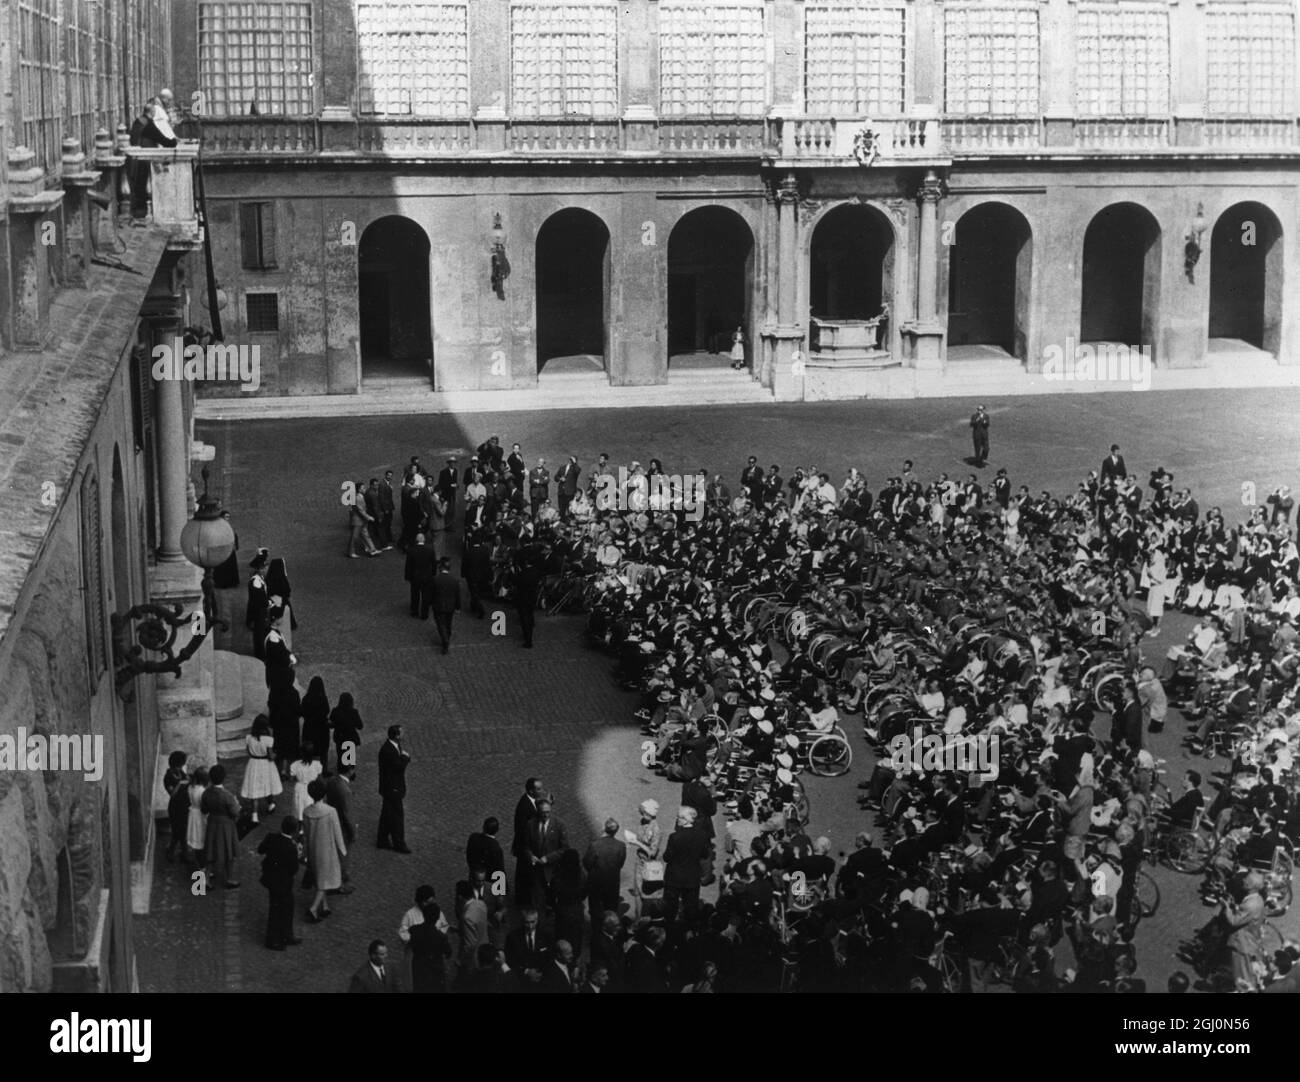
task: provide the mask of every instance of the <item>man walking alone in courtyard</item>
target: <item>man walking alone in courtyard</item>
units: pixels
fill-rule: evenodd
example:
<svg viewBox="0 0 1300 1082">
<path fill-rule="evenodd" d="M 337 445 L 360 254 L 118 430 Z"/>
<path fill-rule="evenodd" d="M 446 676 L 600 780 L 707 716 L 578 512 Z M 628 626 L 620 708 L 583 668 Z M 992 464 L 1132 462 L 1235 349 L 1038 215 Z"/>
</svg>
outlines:
<svg viewBox="0 0 1300 1082">
<path fill-rule="evenodd" d="M 985 405 L 980 405 L 970 419 L 970 425 L 972 432 L 974 455 L 974 464 L 978 467 L 983 467 L 989 455 L 989 438 L 988 434 L 990 421 Z"/>
<path fill-rule="evenodd" d="M 451 637 L 453 616 L 461 608 L 459 580 L 451 574 L 449 560 L 444 556 L 437 562 L 437 570 L 430 587 L 432 607 L 436 626 L 440 638 L 443 655 L 448 654 Z"/>
<path fill-rule="evenodd" d="M 378 755 L 379 787 L 382 803 L 378 832 L 377 847 L 381 849 L 392 849 L 399 853 L 408 854 L 412 851 L 406 845 L 404 833 L 404 810 L 403 803 L 406 793 L 405 772 L 412 756 L 401 747 L 402 728 L 399 724 L 388 728 L 388 738 Z"/>
</svg>

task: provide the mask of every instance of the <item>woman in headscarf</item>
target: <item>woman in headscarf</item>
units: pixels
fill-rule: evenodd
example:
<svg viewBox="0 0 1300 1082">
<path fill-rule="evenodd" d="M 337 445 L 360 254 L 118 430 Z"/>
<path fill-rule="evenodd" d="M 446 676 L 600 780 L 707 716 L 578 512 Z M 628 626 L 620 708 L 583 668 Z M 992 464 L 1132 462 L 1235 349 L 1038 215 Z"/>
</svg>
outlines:
<svg viewBox="0 0 1300 1082">
<path fill-rule="evenodd" d="M 363 727 L 363 723 L 355 707 L 352 694 L 344 691 L 340 696 L 338 703 L 328 718 L 333 731 L 333 736 L 339 768 L 345 765 L 356 765 L 361 736 L 360 731 Z M 347 750 L 349 744 L 351 749 L 350 762 Z"/>
<path fill-rule="evenodd" d="M 660 805 L 655 799 L 648 799 L 639 804 L 640 826 L 636 833 L 634 842 L 636 859 L 632 893 L 635 900 L 636 918 L 640 919 L 643 901 L 647 894 L 656 893 L 662 889 L 662 868 L 658 869 L 660 878 L 647 882 L 645 878 L 646 865 L 651 862 L 658 864 L 662 845 L 662 832 L 657 820 Z"/>
<path fill-rule="evenodd" d="M 328 771 L 328 751 L 331 727 L 329 718 L 331 709 L 322 678 L 316 675 L 311 680 L 301 704 L 302 728 L 302 743 L 310 743 L 320 761 L 322 771 Z"/>
<path fill-rule="evenodd" d="M 204 792 L 200 804 L 201 811 L 206 814 L 205 850 L 206 864 L 221 874 L 224 887 L 228 889 L 238 888 L 240 884 L 234 877 L 239 842 L 236 824 L 240 814 L 239 800 L 223 786 L 226 775 L 225 768 L 219 764 L 212 768 L 209 775 L 210 785 Z"/>
<path fill-rule="evenodd" d="M 268 694 L 268 709 L 270 728 L 274 741 L 274 757 L 281 779 L 288 780 L 288 766 L 298 755 L 300 743 L 299 724 L 301 713 L 301 700 L 295 685 L 290 684 L 273 687 Z"/>
<path fill-rule="evenodd" d="M 279 598 L 279 603 L 283 609 L 283 615 L 275 626 L 282 636 L 288 649 L 292 652 L 293 646 L 292 632 L 299 626 L 291 604 L 291 585 L 287 576 L 286 564 L 283 558 L 277 557 L 270 561 L 266 577 L 266 587 L 269 598 Z"/>
</svg>

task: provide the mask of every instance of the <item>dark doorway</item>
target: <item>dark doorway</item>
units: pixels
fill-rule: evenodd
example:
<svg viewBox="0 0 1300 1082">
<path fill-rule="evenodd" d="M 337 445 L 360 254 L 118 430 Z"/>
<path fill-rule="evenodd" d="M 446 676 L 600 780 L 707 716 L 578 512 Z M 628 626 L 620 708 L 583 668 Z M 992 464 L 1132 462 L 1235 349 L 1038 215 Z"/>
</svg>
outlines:
<svg viewBox="0 0 1300 1082">
<path fill-rule="evenodd" d="M 751 303 L 753 280 L 754 237 L 748 225 L 738 213 L 723 207 L 701 207 L 686 214 L 674 227 L 669 240 L 668 263 L 668 346 L 670 362 L 675 355 L 715 354 L 724 359 L 729 356 L 737 327 L 743 329 L 747 359 L 752 357 Z"/>
<path fill-rule="evenodd" d="M 1282 230 L 1277 218 L 1267 207 L 1255 202 L 1243 202 L 1229 208 L 1215 221 L 1210 240 L 1210 273 L 1209 338 L 1234 341 L 1277 355 L 1280 345 L 1282 289 Z"/>
<path fill-rule="evenodd" d="M 986 203 L 971 209 L 958 221 L 950 254 L 948 322 L 948 347 L 970 345 L 993 346 L 1021 359 L 1026 360 L 1032 249 L 1030 228 L 1022 213 L 1004 204 Z"/>
<path fill-rule="evenodd" d="M 388 216 L 373 223 L 364 231 L 358 248 L 359 322 L 363 379 L 405 377 L 433 378 L 429 285 L 429 239 L 419 224 L 400 216 Z"/>
<path fill-rule="evenodd" d="M 595 214 L 580 208 L 568 208 L 550 216 L 539 231 L 536 244 L 537 310 L 537 363 L 539 374 L 548 361 L 558 358 L 588 358 L 598 360 L 601 368 L 607 365 L 607 310 L 610 236 L 607 228 Z"/>
<path fill-rule="evenodd" d="M 873 208 L 860 205 L 842 205 L 828 212 L 816 226 L 811 243 L 810 308 L 813 318 L 832 321 L 872 319 L 881 313 L 883 305 L 892 294 L 893 232 L 883 215 Z"/>
<path fill-rule="evenodd" d="M 1136 346 L 1153 344 L 1156 325 L 1160 270 L 1160 229 L 1154 217 L 1144 207 L 1126 203 L 1108 207 L 1098 213 L 1089 225 L 1084 240 L 1082 278 L 1081 337 L 1082 342 L 1110 342 Z"/>
</svg>

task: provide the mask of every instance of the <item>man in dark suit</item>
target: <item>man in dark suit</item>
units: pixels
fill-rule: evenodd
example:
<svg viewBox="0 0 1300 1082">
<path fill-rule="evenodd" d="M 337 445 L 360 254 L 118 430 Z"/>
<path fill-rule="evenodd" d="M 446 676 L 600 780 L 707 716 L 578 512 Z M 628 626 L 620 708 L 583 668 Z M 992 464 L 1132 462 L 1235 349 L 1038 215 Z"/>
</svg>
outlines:
<svg viewBox="0 0 1300 1082">
<path fill-rule="evenodd" d="M 1118 445 L 1113 444 L 1110 449 L 1110 453 L 1102 462 L 1100 473 L 1100 478 L 1103 484 L 1108 480 L 1113 480 L 1117 481 L 1125 479 L 1127 475 L 1126 465 Z"/>
<path fill-rule="evenodd" d="M 526 844 L 526 826 L 537 815 L 537 802 L 543 798 L 541 779 L 531 776 L 525 783 L 525 790 L 516 807 L 514 814 L 511 853 L 516 859 L 515 895 L 517 904 L 527 905 L 532 895 L 532 868 Z"/>
<path fill-rule="evenodd" d="M 578 989 L 579 994 L 604 994 L 607 987 L 611 982 L 610 974 L 606 965 L 602 962 L 593 960 L 588 966 L 585 978 L 581 983 Z"/>
<path fill-rule="evenodd" d="M 525 827 L 525 843 L 532 874 L 533 905 L 544 909 L 549 886 L 563 852 L 568 848 L 567 833 L 563 823 L 553 815 L 550 800 L 542 799 L 537 802 L 537 815 Z"/>
<path fill-rule="evenodd" d="M 576 990 L 574 960 L 574 953 L 571 944 L 565 940 L 557 940 L 551 956 L 543 966 L 541 985 L 541 990 L 546 993 L 573 994 Z"/>
<path fill-rule="evenodd" d="M 525 992 L 540 992 L 545 968 L 554 946 L 551 938 L 539 928 L 539 915 L 536 909 L 528 908 L 522 912 L 523 925 L 507 935 L 504 947 L 506 962 L 519 984 L 519 990 Z"/>
<path fill-rule="evenodd" d="M 467 545 L 462 560 L 462 577 L 465 581 L 470 603 L 470 610 L 473 615 L 480 618 L 484 616 L 483 599 L 491 597 L 491 550 L 482 531 L 477 530 L 467 536 Z M 466 518 L 474 509 L 472 507 Z"/>
<path fill-rule="evenodd" d="M 698 910 L 702 876 L 702 864 L 708 854 L 709 840 L 703 830 L 697 824 L 697 811 L 693 808 L 684 806 L 679 810 L 676 829 L 669 837 L 664 853 L 665 867 L 664 890 L 665 916 L 670 923 L 676 919 L 680 905 L 687 919 L 692 919 Z"/>
<path fill-rule="evenodd" d="M 598 925 L 594 924 L 590 953 L 592 965 L 601 964 L 605 966 L 609 977 L 609 983 L 615 991 L 620 990 L 622 982 L 625 940 L 620 919 L 615 911 L 606 911 Z"/>
<path fill-rule="evenodd" d="M 989 456 L 989 435 L 990 419 L 985 406 L 980 404 L 970 420 L 970 426 L 972 431 L 974 464 L 978 467 L 982 467 Z"/>
<path fill-rule="evenodd" d="M 267 948 L 280 951 L 303 942 L 293 934 L 294 884 L 299 864 L 298 851 L 293 838 L 298 829 L 298 821 L 290 814 L 281 819 L 280 834 L 267 834 L 258 847 L 258 852 L 263 855 L 261 882 L 268 892 L 269 902 L 266 939 Z"/>
<path fill-rule="evenodd" d="M 460 610 L 460 581 L 451 574 L 449 560 L 444 557 L 438 560 L 437 570 L 429 589 L 434 618 L 444 655 L 448 653 L 452 631 L 453 615 Z"/>
<path fill-rule="evenodd" d="M 627 849 L 625 842 L 618 837 L 619 824 L 613 817 L 605 821 L 603 835 L 590 843 L 583 859 L 583 865 L 588 874 L 588 902 L 593 929 L 597 927 L 605 911 L 618 911 L 621 891 L 621 871 L 626 861 Z"/>
<path fill-rule="evenodd" d="M 666 936 L 664 929 L 657 926 L 649 926 L 629 948 L 625 956 L 625 982 L 628 991 L 638 993 L 662 993 L 668 990 L 664 976 L 661 958 Z"/>
<path fill-rule="evenodd" d="M 504 873 L 505 864 L 503 850 L 497 838 L 500 826 L 498 818 L 494 817 L 485 818 L 481 832 L 472 833 L 468 839 L 465 851 L 467 867 L 471 874 L 476 867 L 483 868 L 490 880 L 498 872 Z"/>
<path fill-rule="evenodd" d="M 400 993 L 402 989 L 396 965 L 389 964 L 387 947 L 382 940 L 375 939 L 368 947 L 368 961 L 360 967 L 352 977 L 348 991 L 352 993 Z"/>
<path fill-rule="evenodd" d="M 762 506 L 764 491 L 764 472 L 758 464 L 755 456 L 750 456 L 748 463 L 741 475 L 741 484 L 751 502 L 758 506 Z"/>
<path fill-rule="evenodd" d="M 551 481 L 551 476 L 544 458 L 539 458 L 536 465 L 528 474 L 530 505 L 531 515 L 535 519 L 539 509 L 549 498 L 549 489 Z"/>
<path fill-rule="evenodd" d="M 389 470 L 385 472 L 383 480 L 375 486 L 379 511 L 376 528 L 382 537 L 381 545 L 390 547 L 394 544 L 393 523 L 395 508 L 393 485 L 393 471 Z"/>
<path fill-rule="evenodd" d="M 382 800 L 377 845 L 381 849 L 392 849 L 399 853 L 408 854 L 412 852 L 405 843 L 403 802 L 406 794 L 405 772 L 412 756 L 401 747 L 402 726 L 394 725 L 388 728 L 388 739 L 380 750 L 378 758 L 379 780 L 379 790 Z"/>
<path fill-rule="evenodd" d="M 405 578 L 409 585 L 410 603 L 410 614 L 426 620 L 429 610 L 428 597 L 428 588 L 434 577 L 435 572 L 436 556 L 433 549 L 426 544 L 426 537 L 422 532 L 415 535 L 415 544 L 407 550 L 405 565 Z"/>
<path fill-rule="evenodd" d="M 459 486 L 456 460 L 454 456 L 447 459 L 447 464 L 439 473 L 436 483 L 435 488 L 446 504 L 446 519 L 449 525 L 453 524 L 455 513 L 456 497 Z"/>
<path fill-rule="evenodd" d="M 514 584 L 515 602 L 523 636 L 523 647 L 532 649 L 536 610 L 540 589 L 542 570 L 539 560 L 535 554 L 525 549 L 521 549 L 517 557 Z"/>
<path fill-rule="evenodd" d="M 329 775 L 325 780 L 326 789 L 325 802 L 336 810 L 345 844 L 350 852 L 356 837 L 356 822 L 354 811 L 352 787 L 356 772 L 355 765 L 345 765 L 340 767 L 337 773 Z M 343 874 L 342 878 L 345 883 L 349 881 L 348 866 L 349 856 L 345 855 L 341 859 Z"/>
<path fill-rule="evenodd" d="M 556 475 L 558 510 L 561 518 L 567 517 L 568 506 L 577 493 L 581 471 L 576 456 L 570 455 L 568 460 Z"/>
<path fill-rule="evenodd" d="M 510 454 L 505 461 L 506 470 L 517 483 L 522 487 L 526 472 L 526 463 L 522 455 L 520 444 L 514 443 Z"/>
</svg>

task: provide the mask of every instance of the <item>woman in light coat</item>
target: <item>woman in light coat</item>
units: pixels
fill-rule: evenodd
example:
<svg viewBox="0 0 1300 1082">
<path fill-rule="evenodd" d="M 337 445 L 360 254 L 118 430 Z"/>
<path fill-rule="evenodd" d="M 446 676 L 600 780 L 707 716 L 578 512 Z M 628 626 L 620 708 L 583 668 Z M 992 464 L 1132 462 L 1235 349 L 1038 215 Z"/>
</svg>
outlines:
<svg viewBox="0 0 1300 1082">
<path fill-rule="evenodd" d="M 657 820 L 659 809 L 658 801 L 647 799 L 639 805 L 640 817 L 640 827 L 632 839 L 635 849 L 636 864 L 634 868 L 633 893 L 637 919 L 641 916 L 642 903 L 647 891 L 643 890 L 643 883 L 646 864 L 651 861 L 659 861 L 662 844 L 662 832 Z M 651 891 L 662 889 L 662 880 L 650 887 Z"/>
<path fill-rule="evenodd" d="M 326 903 L 327 891 L 342 888 L 342 858 L 347 852 L 337 811 L 325 801 L 326 785 L 318 777 L 308 785 L 308 794 L 313 803 L 304 810 L 303 822 L 309 871 L 313 878 L 315 893 L 306 915 L 307 923 L 317 923 L 332 912 Z"/>
</svg>

